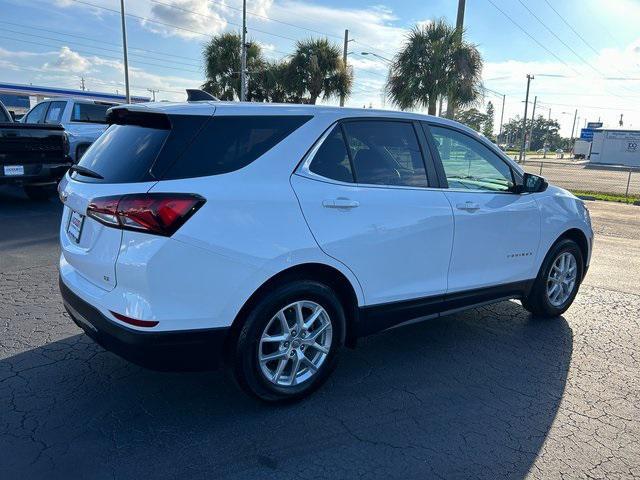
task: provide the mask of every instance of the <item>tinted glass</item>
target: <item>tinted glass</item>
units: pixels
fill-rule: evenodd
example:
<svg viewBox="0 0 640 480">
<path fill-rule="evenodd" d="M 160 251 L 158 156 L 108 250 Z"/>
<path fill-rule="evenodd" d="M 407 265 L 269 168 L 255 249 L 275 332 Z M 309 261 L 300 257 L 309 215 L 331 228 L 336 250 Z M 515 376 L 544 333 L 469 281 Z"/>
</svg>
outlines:
<svg viewBox="0 0 640 480">
<path fill-rule="evenodd" d="M 4 108 L 0 107 L 0 122 L 11 122 L 12 120 L 9 113 L 4 110 Z"/>
<path fill-rule="evenodd" d="M 112 125 L 96 140 L 77 163 L 99 174 L 105 179 L 97 179 L 86 177 L 75 172 L 73 177 L 83 181 L 99 183 L 125 183 L 151 180 L 149 172 L 171 130 L 161 130 L 129 125 Z"/>
<path fill-rule="evenodd" d="M 61 123 L 62 117 L 63 112 L 67 102 L 61 102 L 55 101 L 51 102 L 50 106 L 46 114 L 45 123 L 52 124 L 57 124 Z"/>
<path fill-rule="evenodd" d="M 27 115 L 25 119 L 25 123 L 42 123 L 48 106 L 50 102 L 42 102 L 34 107 Z"/>
<path fill-rule="evenodd" d="M 85 103 L 75 103 L 72 110 L 71 121 L 77 122 L 94 123 L 106 123 L 106 112 L 112 105 L 93 104 Z"/>
<path fill-rule="evenodd" d="M 184 152 L 162 176 L 163 179 L 173 179 L 206 176 L 227 173 L 240 169 L 253 162 L 277 144 L 312 117 L 308 116 L 213 116 L 206 124 L 194 140 Z"/>
<path fill-rule="evenodd" d="M 359 121 L 357 122 L 345 122 L 344 127 L 352 159 L 356 182 L 366 184 L 394 185 L 424 187 L 428 185 L 424 162 L 413 125 L 411 123 L 390 121 Z"/>
<path fill-rule="evenodd" d="M 327 178 L 344 182 L 352 182 L 354 181 L 349 158 L 341 128 L 338 124 L 326 138 L 317 151 L 309 167 L 310 171 L 316 174 Z"/>
<path fill-rule="evenodd" d="M 467 135 L 451 129 L 434 126 L 429 127 L 435 141 L 443 165 L 449 188 L 498 191 L 509 191 L 514 185 L 511 169 L 505 162 L 487 147 L 478 141 Z"/>
</svg>

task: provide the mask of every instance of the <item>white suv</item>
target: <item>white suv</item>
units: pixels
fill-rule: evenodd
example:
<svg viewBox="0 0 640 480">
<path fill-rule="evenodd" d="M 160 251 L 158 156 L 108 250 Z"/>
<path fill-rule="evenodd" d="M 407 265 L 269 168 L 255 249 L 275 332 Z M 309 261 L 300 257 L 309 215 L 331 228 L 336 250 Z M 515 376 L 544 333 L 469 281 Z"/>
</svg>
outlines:
<svg viewBox="0 0 640 480">
<path fill-rule="evenodd" d="M 555 317 L 571 305 L 589 264 L 593 236 L 588 211 L 578 198 L 521 169 L 484 137 L 456 122 L 410 113 L 294 105 L 193 102 L 176 104 L 160 103 L 112 108 L 108 117 L 111 125 L 64 178 L 58 191 L 65 205 L 61 228 L 60 287 L 66 308 L 75 322 L 102 346 L 138 363 L 162 369 L 204 369 L 224 360 L 244 390 L 270 401 L 298 399 L 316 389 L 334 368 L 340 349 L 362 336 L 403 324 L 487 303 L 516 298 L 534 315 Z"/>
</svg>

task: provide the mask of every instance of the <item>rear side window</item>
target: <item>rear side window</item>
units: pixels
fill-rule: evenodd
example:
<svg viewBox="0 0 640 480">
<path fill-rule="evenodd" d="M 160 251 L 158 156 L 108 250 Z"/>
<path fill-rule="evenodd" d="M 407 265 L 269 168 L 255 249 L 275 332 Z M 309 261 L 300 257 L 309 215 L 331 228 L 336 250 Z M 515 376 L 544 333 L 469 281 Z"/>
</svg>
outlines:
<svg viewBox="0 0 640 480">
<path fill-rule="evenodd" d="M 394 121 L 351 121 L 343 123 L 357 183 L 366 184 L 424 187 L 429 186 L 424 162 L 414 127 L 411 123 Z"/>
<path fill-rule="evenodd" d="M 250 164 L 276 145 L 311 118 L 310 116 L 213 116 L 206 124 L 195 139 L 175 162 L 161 175 L 163 179 L 175 179 L 207 176 L 231 172 L 242 168 Z"/>
<path fill-rule="evenodd" d="M 171 130 L 155 129 L 132 125 L 112 125 L 95 141 L 78 162 L 80 166 L 85 167 L 100 175 L 104 179 L 93 179 L 74 172 L 73 176 L 84 181 L 96 183 L 125 183 L 145 181 L 151 180 L 149 171 L 161 150 Z"/>
<path fill-rule="evenodd" d="M 66 102 L 52 101 L 45 117 L 45 123 L 50 124 L 57 124 L 61 123 L 62 117 L 66 104 Z"/>
<path fill-rule="evenodd" d="M 72 110 L 71 121 L 75 122 L 92 123 L 98 123 L 105 124 L 107 111 L 112 105 L 81 103 L 75 103 Z"/>
<path fill-rule="evenodd" d="M 317 150 L 309 167 L 310 171 L 323 177 L 339 181 L 352 183 L 354 180 L 349 157 L 340 125 L 336 125 Z"/>
</svg>

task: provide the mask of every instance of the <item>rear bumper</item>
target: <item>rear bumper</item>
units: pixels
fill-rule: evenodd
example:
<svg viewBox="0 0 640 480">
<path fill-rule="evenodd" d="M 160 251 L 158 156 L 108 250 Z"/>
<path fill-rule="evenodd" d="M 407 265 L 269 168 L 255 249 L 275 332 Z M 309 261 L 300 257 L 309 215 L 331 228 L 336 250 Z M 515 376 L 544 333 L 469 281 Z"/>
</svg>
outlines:
<svg viewBox="0 0 640 480">
<path fill-rule="evenodd" d="M 52 164 L 24 164 L 24 175 L 10 176 L 4 175 L 4 170 L 3 166 L 8 163 L 5 162 L 0 168 L 0 184 L 51 184 L 59 182 L 72 164 L 71 162 L 58 163 Z M 10 165 L 21 165 L 17 162 Z"/>
<path fill-rule="evenodd" d="M 129 361 L 150 369 L 164 371 L 193 371 L 210 370 L 216 368 L 222 360 L 230 328 L 205 329 L 170 332 L 144 332 L 128 328 L 116 323 L 105 316 L 100 311 L 71 291 L 60 277 L 59 284 L 65 308 L 75 323 L 91 338 L 104 348 Z"/>
</svg>

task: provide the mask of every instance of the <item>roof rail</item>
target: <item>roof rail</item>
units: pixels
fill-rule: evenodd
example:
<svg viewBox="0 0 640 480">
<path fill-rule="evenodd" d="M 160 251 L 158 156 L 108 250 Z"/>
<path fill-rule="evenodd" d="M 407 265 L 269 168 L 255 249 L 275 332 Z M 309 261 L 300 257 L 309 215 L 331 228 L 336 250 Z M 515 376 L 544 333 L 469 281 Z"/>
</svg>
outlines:
<svg viewBox="0 0 640 480">
<path fill-rule="evenodd" d="M 208 93 L 200 89 L 186 89 L 187 95 L 187 102 L 198 101 L 219 101 L 219 99 Z"/>
</svg>

